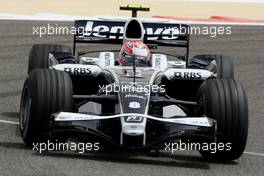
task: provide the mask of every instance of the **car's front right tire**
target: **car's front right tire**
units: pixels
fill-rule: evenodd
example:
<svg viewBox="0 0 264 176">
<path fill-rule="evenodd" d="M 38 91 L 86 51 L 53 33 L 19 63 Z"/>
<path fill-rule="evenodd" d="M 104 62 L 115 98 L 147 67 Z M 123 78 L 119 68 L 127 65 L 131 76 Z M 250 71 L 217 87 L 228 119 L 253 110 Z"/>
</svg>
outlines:
<svg viewBox="0 0 264 176">
<path fill-rule="evenodd" d="M 192 58 L 190 59 L 189 68 L 202 69 L 207 68 L 210 63 L 210 62 L 214 60 L 216 62 L 217 70 L 217 78 L 220 79 L 234 79 L 234 64 L 232 60 L 229 56 L 223 55 L 210 55 L 203 54 L 205 55 L 196 55 Z"/>
<path fill-rule="evenodd" d="M 45 69 L 35 69 L 29 73 L 28 77 L 25 82 L 23 87 L 21 99 L 20 110 L 20 114 L 19 125 L 22 138 L 24 142 L 27 146 L 31 146 L 35 142 L 39 142 L 49 139 L 48 133 L 50 129 L 50 124 L 51 114 L 59 111 L 72 112 L 73 108 L 72 84 L 70 76 L 66 73 L 61 71 Z"/>
</svg>

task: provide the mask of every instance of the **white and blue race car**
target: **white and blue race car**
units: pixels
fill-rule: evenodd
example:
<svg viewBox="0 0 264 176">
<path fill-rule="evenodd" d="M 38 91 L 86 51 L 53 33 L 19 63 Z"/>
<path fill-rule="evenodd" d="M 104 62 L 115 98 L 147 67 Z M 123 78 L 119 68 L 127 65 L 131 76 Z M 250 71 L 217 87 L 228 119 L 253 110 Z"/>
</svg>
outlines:
<svg viewBox="0 0 264 176">
<path fill-rule="evenodd" d="M 239 158 L 245 149 L 248 127 L 248 108 L 246 95 L 241 83 L 234 78 L 234 68 L 232 60 L 228 56 L 216 55 L 198 55 L 189 59 L 189 36 L 184 29 L 189 27 L 185 24 L 180 24 L 170 21 L 139 20 L 136 16 L 137 10 L 150 10 L 145 7 L 136 7 L 126 6 L 121 9 L 133 11 L 133 17 L 127 20 L 111 20 L 107 19 L 81 20 L 74 21 L 77 30 L 74 40 L 73 53 L 71 48 L 67 46 L 50 44 L 41 44 L 33 45 L 30 53 L 28 67 L 28 76 L 24 84 L 21 100 L 20 117 L 20 127 L 21 135 L 26 145 L 30 146 L 35 142 L 57 139 L 66 140 L 70 137 L 93 139 L 99 140 L 109 144 L 128 149 L 152 149 L 162 148 L 165 142 L 176 141 L 180 139 L 187 142 L 230 143 L 232 147 L 227 150 L 219 150 L 213 153 L 209 151 L 200 150 L 203 157 L 214 160 L 233 160 Z M 146 67 L 139 66 L 135 63 L 130 66 L 121 66 L 117 61 L 117 54 L 119 50 L 108 49 L 92 51 L 86 50 L 76 51 L 77 43 L 88 43 L 87 48 L 94 44 L 121 44 L 131 40 L 137 40 L 146 43 L 151 49 L 151 65 Z M 180 47 L 186 50 L 182 55 L 161 52 L 157 52 L 157 47 Z"/>
</svg>

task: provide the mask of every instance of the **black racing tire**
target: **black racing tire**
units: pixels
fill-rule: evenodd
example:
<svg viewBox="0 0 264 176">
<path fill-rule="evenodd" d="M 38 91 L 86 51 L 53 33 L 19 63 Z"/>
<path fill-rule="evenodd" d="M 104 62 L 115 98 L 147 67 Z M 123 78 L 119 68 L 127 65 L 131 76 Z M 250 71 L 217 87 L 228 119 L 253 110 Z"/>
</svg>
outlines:
<svg viewBox="0 0 264 176">
<path fill-rule="evenodd" d="M 247 139 L 248 131 L 248 106 L 246 94 L 242 84 L 238 81 L 231 79 L 212 79 L 204 82 L 201 86 L 198 92 L 198 100 L 196 101 L 204 102 L 204 107 L 206 116 L 213 119 L 217 120 L 217 144 L 221 143 L 226 146 L 225 150 L 217 150 L 213 152 L 208 150 L 201 150 L 200 152 L 204 158 L 208 160 L 219 161 L 226 161 L 238 159 L 243 153 L 245 148 Z"/>
<path fill-rule="evenodd" d="M 232 60 L 229 56 L 223 55 L 195 55 L 190 61 L 189 65 L 197 67 L 204 67 L 208 66 L 205 64 L 209 64 L 212 60 L 215 60 L 216 61 L 217 69 L 217 78 L 222 79 L 234 79 L 234 64 Z M 198 64 L 196 59 L 197 59 L 201 60 L 203 64 L 201 66 L 199 63 Z M 203 65 L 204 64 L 206 65 Z"/>
<path fill-rule="evenodd" d="M 37 68 L 49 68 L 49 53 L 56 52 L 61 52 L 72 53 L 72 51 L 70 47 L 62 45 L 48 44 L 36 44 L 32 46 L 32 47 L 29 54 L 28 67 L 28 73 Z"/>
<path fill-rule="evenodd" d="M 22 138 L 24 142 L 27 146 L 31 146 L 35 142 L 40 142 L 49 139 L 50 124 L 51 114 L 60 111 L 69 112 L 73 112 L 73 101 L 72 84 L 70 76 L 66 73 L 61 71 L 45 69 L 35 69 L 30 72 L 24 84 L 22 92 L 20 108 L 20 116 L 19 123 L 20 131 Z"/>
</svg>

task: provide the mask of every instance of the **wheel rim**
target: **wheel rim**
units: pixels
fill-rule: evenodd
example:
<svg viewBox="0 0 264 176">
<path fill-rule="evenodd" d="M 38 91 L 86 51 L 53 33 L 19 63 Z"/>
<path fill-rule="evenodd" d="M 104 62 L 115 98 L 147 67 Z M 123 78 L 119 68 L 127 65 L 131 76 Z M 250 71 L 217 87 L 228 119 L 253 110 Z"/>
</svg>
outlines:
<svg viewBox="0 0 264 176">
<path fill-rule="evenodd" d="M 24 130 L 29 118 L 31 107 L 31 100 L 28 93 L 28 89 L 26 88 L 23 93 L 21 108 L 20 123 L 20 127 L 23 131 Z"/>
</svg>

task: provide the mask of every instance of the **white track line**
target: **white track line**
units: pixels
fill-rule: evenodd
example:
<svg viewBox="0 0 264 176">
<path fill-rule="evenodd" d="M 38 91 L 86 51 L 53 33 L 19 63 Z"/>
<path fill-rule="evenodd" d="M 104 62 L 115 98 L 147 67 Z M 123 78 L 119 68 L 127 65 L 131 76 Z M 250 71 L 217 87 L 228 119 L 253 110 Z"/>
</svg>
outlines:
<svg viewBox="0 0 264 176">
<path fill-rule="evenodd" d="M 264 154 L 263 153 L 249 152 L 245 151 L 244 154 L 246 154 L 251 155 L 264 157 Z"/>
<path fill-rule="evenodd" d="M 18 125 L 20 123 L 18 122 L 5 120 L 0 120 L 0 123 L 10 124 L 14 125 Z"/>
</svg>

